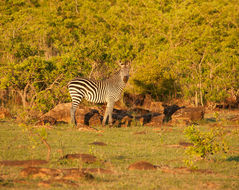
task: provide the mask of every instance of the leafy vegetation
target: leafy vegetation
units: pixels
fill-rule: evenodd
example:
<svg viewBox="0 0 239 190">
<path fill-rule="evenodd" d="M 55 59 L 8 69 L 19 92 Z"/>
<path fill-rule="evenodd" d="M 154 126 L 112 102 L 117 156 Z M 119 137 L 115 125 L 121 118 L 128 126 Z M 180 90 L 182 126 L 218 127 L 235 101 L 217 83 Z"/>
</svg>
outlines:
<svg viewBox="0 0 239 190">
<path fill-rule="evenodd" d="M 186 165 L 192 168 L 192 169 L 196 169 L 197 168 L 196 163 L 197 160 L 201 158 L 202 159 L 210 159 L 210 156 L 215 154 L 222 153 L 224 154 L 228 152 L 229 148 L 228 143 L 226 143 L 225 138 L 225 134 L 226 136 L 225 130 L 222 128 L 213 128 L 208 132 L 203 131 L 199 130 L 199 127 L 194 126 L 196 125 L 192 125 L 190 126 L 189 126 L 184 129 L 184 133 L 187 138 L 192 145 L 187 148 L 185 152 L 189 157 L 189 158 L 185 160 Z"/>
<path fill-rule="evenodd" d="M 203 132 L 201 131 L 193 125 L 186 128 L 185 128 L 184 132 L 187 137 L 193 144 L 193 146 L 189 147 L 187 151 L 187 153 L 191 155 L 195 155 L 201 157 L 201 158 L 205 158 L 212 154 L 214 154 L 220 152 L 225 152 L 225 154 L 228 150 L 228 146 L 225 141 L 224 139 L 225 133 L 222 128 L 212 129 L 211 128 L 210 132 Z"/>
<path fill-rule="evenodd" d="M 66 88 L 67 82 L 74 77 L 79 76 L 93 77 L 98 79 L 113 72 L 118 66 L 114 63 L 118 60 L 132 60 L 132 76 L 128 90 L 140 93 L 149 93 L 155 98 L 161 100 L 178 97 L 193 100 L 196 105 L 212 102 L 222 102 L 228 95 L 230 89 L 235 95 L 239 91 L 239 5 L 237 0 L 201 0 L 197 1 L 191 0 L 167 1 L 115 0 L 97 1 L 88 0 L 82 1 L 58 0 L 54 1 L 40 0 L 5 0 L 0 2 L 1 13 L 0 18 L 0 85 L 1 89 L 15 90 L 19 95 L 24 107 L 31 108 L 35 107 L 45 112 L 58 103 L 68 101 L 69 97 Z"/>
</svg>

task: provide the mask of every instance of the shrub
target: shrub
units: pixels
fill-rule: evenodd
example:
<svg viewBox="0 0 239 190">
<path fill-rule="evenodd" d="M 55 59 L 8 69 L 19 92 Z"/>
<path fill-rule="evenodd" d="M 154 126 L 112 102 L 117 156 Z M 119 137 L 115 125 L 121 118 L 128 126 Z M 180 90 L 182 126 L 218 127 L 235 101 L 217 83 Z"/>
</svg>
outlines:
<svg viewBox="0 0 239 190">
<path fill-rule="evenodd" d="M 203 132 L 201 131 L 193 125 L 187 127 L 184 131 L 184 132 L 186 136 L 193 145 L 194 146 L 191 146 L 186 149 L 186 153 L 191 156 L 196 156 L 204 159 L 209 157 L 207 156 L 217 153 L 222 152 L 226 153 L 228 150 L 228 146 L 224 139 L 225 133 L 223 129 L 222 128 L 218 128 L 212 129 L 208 132 Z"/>
</svg>

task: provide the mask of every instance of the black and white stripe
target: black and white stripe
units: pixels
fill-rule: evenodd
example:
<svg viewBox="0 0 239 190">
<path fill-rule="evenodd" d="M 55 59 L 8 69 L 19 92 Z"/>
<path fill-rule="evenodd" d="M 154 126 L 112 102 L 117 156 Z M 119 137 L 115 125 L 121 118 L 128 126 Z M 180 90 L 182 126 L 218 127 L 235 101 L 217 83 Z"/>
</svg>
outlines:
<svg viewBox="0 0 239 190">
<path fill-rule="evenodd" d="M 76 78 L 69 82 L 68 87 L 72 100 L 71 116 L 72 122 L 75 126 L 76 125 L 75 114 L 76 109 L 78 105 L 79 105 L 83 98 L 90 102 L 99 103 L 107 103 L 107 107 L 105 113 L 103 121 L 103 125 L 105 124 L 108 116 L 109 116 L 109 123 L 112 124 L 112 114 L 114 103 L 120 99 L 121 95 L 122 92 L 126 84 L 129 77 L 129 65 L 121 65 L 121 69 L 113 75 L 108 79 L 100 81 L 96 81 L 84 78 Z"/>
</svg>

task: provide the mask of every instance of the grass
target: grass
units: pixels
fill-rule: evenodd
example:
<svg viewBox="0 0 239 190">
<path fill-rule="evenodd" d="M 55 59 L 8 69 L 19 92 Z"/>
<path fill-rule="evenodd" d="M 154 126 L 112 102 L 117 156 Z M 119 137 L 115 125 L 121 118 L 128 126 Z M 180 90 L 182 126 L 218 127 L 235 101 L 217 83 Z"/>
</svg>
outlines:
<svg viewBox="0 0 239 190">
<path fill-rule="evenodd" d="M 230 150 L 227 154 L 221 155 L 222 154 L 213 155 L 210 159 L 200 160 L 196 162 L 198 169 L 206 172 L 185 172 L 179 168 L 186 167 L 184 160 L 188 158 L 185 152 L 185 147 L 172 145 L 177 145 L 182 141 L 188 141 L 183 133 L 184 127 L 175 126 L 171 127 L 165 126 L 161 128 L 145 127 L 134 126 L 127 128 L 100 128 L 102 132 L 84 131 L 80 131 L 71 127 L 66 124 L 61 124 L 50 129 L 46 128 L 47 134 L 47 141 L 51 148 L 51 158 L 49 163 L 43 167 L 54 168 L 80 168 L 84 167 L 93 168 L 103 168 L 113 170 L 114 174 L 93 174 L 95 179 L 91 181 L 83 180 L 76 187 L 64 184 L 52 184 L 49 189 L 136 189 L 220 189 L 239 189 L 239 138 L 238 127 L 225 127 L 228 133 L 226 139 L 229 143 Z M 47 147 L 39 140 L 35 139 L 21 126 L 11 121 L 0 121 L 0 160 L 17 160 L 40 159 L 46 159 L 47 153 Z M 0 166 L 0 188 L 25 189 L 44 189 L 44 187 L 38 187 L 38 180 L 27 179 L 25 183 L 19 183 L 21 167 Z M 84 164 L 77 161 L 73 161 L 59 160 L 62 156 L 71 153 L 83 153 L 92 154 L 102 161 L 91 164 Z M 151 171 L 128 170 L 129 165 L 138 161 L 146 161 L 159 166 L 169 168 L 169 171 L 160 169 Z M 198 127 L 203 130 L 208 130 L 210 128 L 210 121 L 205 121 Z M 103 142 L 108 146 L 100 146 L 89 144 L 96 141 Z M 143 134 L 136 134 L 143 131 Z"/>
</svg>

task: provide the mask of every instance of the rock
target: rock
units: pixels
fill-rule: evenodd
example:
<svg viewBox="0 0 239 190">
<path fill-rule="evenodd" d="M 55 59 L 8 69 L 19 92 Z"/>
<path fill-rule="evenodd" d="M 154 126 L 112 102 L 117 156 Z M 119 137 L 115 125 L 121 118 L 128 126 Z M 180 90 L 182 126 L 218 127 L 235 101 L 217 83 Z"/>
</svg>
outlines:
<svg viewBox="0 0 239 190">
<path fill-rule="evenodd" d="M 57 121 L 56 120 L 56 119 L 49 116 L 43 116 L 45 117 L 41 117 L 40 120 L 35 124 L 38 125 L 47 125 L 45 124 L 55 125 Z"/>
<path fill-rule="evenodd" d="M 230 119 L 229 120 L 229 121 L 233 121 L 234 122 L 239 123 L 239 115 L 235 115 Z"/>
<path fill-rule="evenodd" d="M 143 126 L 145 124 L 145 120 L 144 117 L 139 117 L 138 120 L 141 126 Z"/>
<path fill-rule="evenodd" d="M 144 115 L 138 116 L 136 116 L 135 119 L 138 120 L 139 120 L 140 124 L 143 125 L 147 124 L 151 121 L 153 116 L 152 113 L 149 113 Z"/>
<path fill-rule="evenodd" d="M 131 109 L 127 112 L 134 114 L 132 115 L 140 116 L 145 115 L 150 113 L 150 111 L 142 108 L 137 108 L 139 107 Z"/>
<path fill-rule="evenodd" d="M 93 116 L 90 117 L 88 122 L 89 124 L 89 126 L 97 126 L 101 125 L 103 119 L 102 116 L 98 113 L 94 113 Z"/>
<path fill-rule="evenodd" d="M 125 116 L 121 121 L 120 126 L 123 127 L 129 127 L 132 121 L 132 118 L 128 116 Z"/>
<path fill-rule="evenodd" d="M 131 110 L 125 110 L 113 109 L 112 117 L 114 125 L 121 127 L 127 127 L 131 125 L 133 117 L 134 119 L 139 120 L 142 125 L 150 122 L 152 120 L 153 124 L 159 125 L 159 118 L 154 118 L 155 116 L 160 114 L 155 112 L 153 113 L 149 110 L 142 107 L 138 107 L 132 106 Z M 75 117 L 77 123 L 77 127 L 84 128 L 88 126 L 92 127 L 93 126 L 98 126 L 102 124 L 103 117 L 104 113 L 103 106 L 94 106 L 88 107 L 81 104 L 77 108 Z M 65 103 L 58 105 L 47 113 L 42 116 L 38 124 L 44 124 L 49 123 L 53 125 L 57 122 L 71 122 L 70 113 L 71 103 Z M 128 97 L 129 104 L 134 103 L 135 105 L 144 106 L 151 109 L 158 112 L 162 109 L 162 102 L 155 102 L 151 104 L 151 97 L 147 95 L 131 95 L 126 93 L 125 97 Z"/>
<path fill-rule="evenodd" d="M 7 109 L 3 107 L 0 107 L 0 119 L 3 119 L 11 117 L 11 115 Z"/>
<path fill-rule="evenodd" d="M 144 102 L 145 97 L 146 96 L 142 94 L 136 95 L 128 93 L 125 92 L 123 96 L 123 100 L 124 104 L 128 107 L 138 106 L 142 106 Z"/>
<path fill-rule="evenodd" d="M 47 116 L 53 118 L 57 121 L 70 122 L 71 120 L 70 115 L 71 103 L 62 103 L 64 104 L 60 104 L 55 107 L 51 110 L 42 116 L 42 118 L 43 118 Z"/>
<path fill-rule="evenodd" d="M 77 123 L 83 125 L 88 125 L 88 127 L 90 123 L 88 122 L 91 122 L 91 125 L 97 124 L 97 125 L 102 123 L 98 121 L 100 120 L 98 119 L 101 117 L 99 113 L 103 111 L 102 110 L 100 107 L 94 106 L 89 107 L 82 104 L 80 104 L 76 110 L 75 116 L 76 120 Z M 71 121 L 70 111 L 71 107 L 71 103 L 65 103 L 57 105 L 55 108 L 54 108 L 45 114 L 40 118 L 40 121 L 44 120 L 44 118 L 52 118 L 56 120 L 58 122 L 65 122 L 70 123 Z M 93 116 L 97 113 L 99 116 Z"/>
<path fill-rule="evenodd" d="M 156 170 L 157 168 L 158 167 L 148 162 L 143 161 L 139 161 L 139 162 L 134 163 L 129 166 L 128 169 L 129 170 Z"/>
<path fill-rule="evenodd" d="M 150 121 L 144 125 L 148 126 L 151 126 L 158 127 L 163 125 L 165 116 L 163 115 L 165 114 L 160 114 L 162 115 L 152 116 Z"/>
<path fill-rule="evenodd" d="M 148 94 L 146 94 L 142 105 L 141 106 L 146 109 L 150 109 L 152 101 L 152 99 L 150 95 Z"/>
<path fill-rule="evenodd" d="M 188 124 L 192 122 L 202 120 L 204 118 L 204 114 L 205 114 L 204 108 L 200 107 L 191 107 L 187 108 L 183 108 L 176 111 L 172 116 L 172 123 L 180 123 L 180 122 L 184 124 Z"/>
<path fill-rule="evenodd" d="M 118 100 L 120 101 L 115 102 L 114 107 L 114 109 L 122 110 L 123 109 L 127 109 L 126 105 L 122 102 L 124 101 Z M 103 113 L 102 116 L 104 113 L 103 111 Z M 104 108 L 104 110 L 105 110 L 105 109 Z"/>
<path fill-rule="evenodd" d="M 163 113 L 164 109 L 163 103 L 161 102 L 151 102 L 150 109 L 150 111 L 154 112 Z"/>
<path fill-rule="evenodd" d="M 169 122 L 167 121 L 171 120 L 171 117 L 176 111 L 181 109 L 185 107 L 180 107 L 177 105 L 173 105 L 169 106 L 167 105 L 163 105 L 164 107 L 164 114 L 165 116 L 164 121 Z"/>
</svg>

